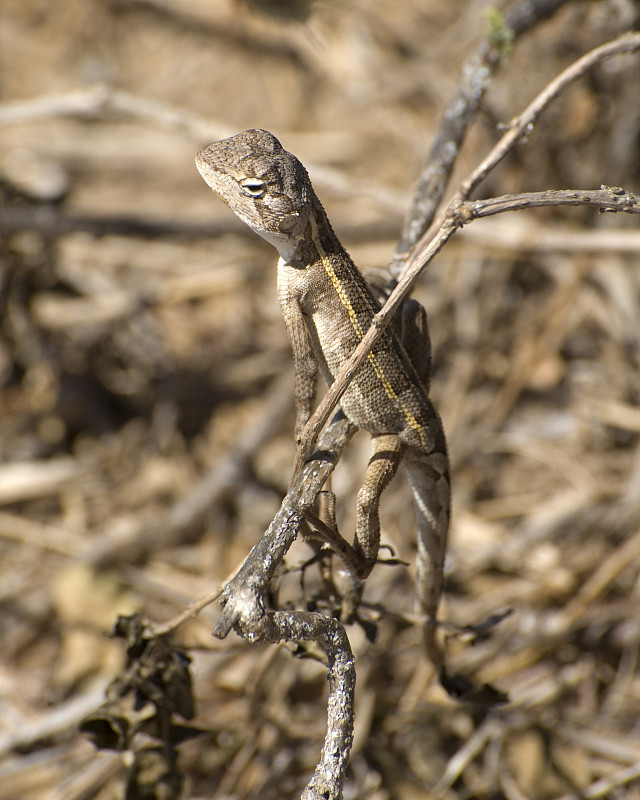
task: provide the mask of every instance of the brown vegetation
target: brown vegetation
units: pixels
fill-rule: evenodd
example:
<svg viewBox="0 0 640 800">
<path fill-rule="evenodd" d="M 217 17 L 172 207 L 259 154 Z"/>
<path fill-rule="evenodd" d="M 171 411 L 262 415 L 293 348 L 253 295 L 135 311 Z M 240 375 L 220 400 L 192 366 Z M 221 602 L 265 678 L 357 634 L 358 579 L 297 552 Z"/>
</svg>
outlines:
<svg viewBox="0 0 640 800">
<path fill-rule="evenodd" d="M 293 454 L 290 355 L 274 291 L 274 253 L 215 200 L 193 168 L 193 154 L 209 141 L 251 126 L 268 128 L 307 165 L 336 231 L 360 267 L 383 268 L 393 251 L 417 176 L 465 60 L 486 30 L 481 4 L 465 0 L 235 3 L 230 0 L 4 0 L 0 14 L 0 625 L 0 794 L 8 800 L 101 798 L 132 797 L 173 797 L 182 778 L 184 798 L 296 798 L 312 773 L 325 732 L 326 668 L 314 658 L 297 659 L 285 648 L 210 637 L 220 612 L 214 604 L 176 630 L 172 642 L 191 658 L 190 668 L 175 649 L 138 650 L 133 625 L 114 640 L 107 635 L 118 613 L 164 622 L 224 582 L 269 524 L 286 489 Z M 377 566 L 364 594 L 377 641 L 356 625 L 348 630 L 357 661 L 356 734 L 344 796 L 373 799 L 640 797 L 639 679 L 640 561 L 640 235 L 637 217 L 564 207 L 527 211 L 476 222 L 448 243 L 415 292 L 428 311 L 435 355 L 432 395 L 444 418 L 453 464 L 454 514 L 443 619 L 472 626 L 508 609 L 513 612 L 485 637 L 451 637 L 447 655 L 458 668 L 509 693 L 510 703 L 493 711 L 453 702 L 432 678 L 413 625 L 413 513 L 407 489 L 398 479 L 383 500 L 383 538 L 409 566 Z M 614 186 L 640 192 L 640 105 L 637 54 L 608 60 L 567 90 L 481 188 L 483 198 L 510 192 Z M 586 51 L 638 25 L 637 5 L 627 0 L 575 1 L 520 39 L 492 84 L 461 154 L 453 184 L 480 161 L 507 122 L 557 73 Z M 163 680 L 161 706 L 121 707 L 123 718 L 141 725 L 136 781 L 123 754 L 95 749 L 77 724 L 93 713 L 93 734 L 106 735 L 96 713 L 116 675 L 126 704 L 134 691 L 147 698 Z M 354 438 L 333 476 L 341 530 L 351 530 L 354 497 L 369 452 L 365 436 Z M 312 551 L 297 543 L 277 586 L 279 604 L 303 607 L 314 595 L 317 573 L 298 569 Z M 152 751 L 168 727 L 184 740 L 171 755 Z"/>
</svg>

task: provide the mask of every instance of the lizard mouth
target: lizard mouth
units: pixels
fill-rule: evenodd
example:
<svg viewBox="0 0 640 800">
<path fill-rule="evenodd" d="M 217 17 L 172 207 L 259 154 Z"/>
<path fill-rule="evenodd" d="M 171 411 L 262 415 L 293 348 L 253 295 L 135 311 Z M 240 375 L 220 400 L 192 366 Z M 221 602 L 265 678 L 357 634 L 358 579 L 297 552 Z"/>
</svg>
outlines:
<svg viewBox="0 0 640 800">
<path fill-rule="evenodd" d="M 211 179 L 215 172 L 207 157 L 207 152 L 208 148 L 205 148 L 197 153 L 195 157 L 195 164 L 198 171 L 208 186 L 218 194 L 220 194 Z M 224 200 L 224 196 L 220 198 Z"/>
</svg>

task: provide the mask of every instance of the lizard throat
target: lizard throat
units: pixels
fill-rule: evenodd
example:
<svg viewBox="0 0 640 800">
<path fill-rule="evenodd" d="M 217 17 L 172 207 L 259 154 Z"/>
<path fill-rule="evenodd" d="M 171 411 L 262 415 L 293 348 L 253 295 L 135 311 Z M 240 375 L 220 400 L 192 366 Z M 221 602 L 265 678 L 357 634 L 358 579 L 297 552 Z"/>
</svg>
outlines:
<svg viewBox="0 0 640 800">
<path fill-rule="evenodd" d="M 253 225 L 249 225 L 255 232 L 277 249 L 283 263 L 295 266 L 294 261 L 294 257 L 299 245 L 299 240 L 289 235 L 268 231 Z"/>
</svg>

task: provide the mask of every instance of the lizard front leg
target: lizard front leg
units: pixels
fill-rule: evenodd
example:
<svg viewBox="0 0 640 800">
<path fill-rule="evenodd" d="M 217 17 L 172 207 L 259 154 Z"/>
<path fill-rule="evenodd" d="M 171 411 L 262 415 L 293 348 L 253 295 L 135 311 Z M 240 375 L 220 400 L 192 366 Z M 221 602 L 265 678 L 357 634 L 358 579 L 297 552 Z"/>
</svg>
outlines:
<svg viewBox="0 0 640 800">
<path fill-rule="evenodd" d="M 399 310 L 394 316 L 393 325 L 427 395 L 429 392 L 431 372 L 432 351 L 426 311 L 418 301 L 412 298 L 407 298 L 402 304 Z"/>
<path fill-rule="evenodd" d="M 296 297 L 283 290 L 279 290 L 280 304 L 292 350 L 294 365 L 294 402 L 296 418 L 295 424 L 296 456 L 292 476 L 292 481 L 302 467 L 310 454 L 301 452 L 300 435 L 315 406 L 319 365 L 306 318 Z"/>
</svg>

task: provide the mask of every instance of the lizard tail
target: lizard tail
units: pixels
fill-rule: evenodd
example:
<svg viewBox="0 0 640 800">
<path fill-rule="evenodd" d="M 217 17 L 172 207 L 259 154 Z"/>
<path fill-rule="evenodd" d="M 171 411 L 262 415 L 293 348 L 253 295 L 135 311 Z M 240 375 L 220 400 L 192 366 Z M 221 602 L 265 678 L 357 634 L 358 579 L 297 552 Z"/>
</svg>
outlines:
<svg viewBox="0 0 640 800">
<path fill-rule="evenodd" d="M 489 684 L 477 685 L 463 675 L 449 673 L 446 667 L 443 648 L 438 637 L 437 612 L 443 590 L 444 578 L 444 565 L 450 514 L 450 488 L 448 462 L 443 440 L 442 446 L 427 456 L 423 450 L 408 448 L 403 462 L 414 496 L 417 509 L 418 525 L 418 548 L 417 571 L 418 603 L 425 619 L 423 630 L 424 644 L 427 656 L 436 669 L 441 684 L 453 699 L 472 702 L 488 707 L 501 705 L 508 701 L 508 695 Z"/>
<path fill-rule="evenodd" d="M 437 635 L 436 616 L 444 585 L 444 568 L 450 512 L 450 487 L 448 459 L 444 448 L 427 455 L 422 451 L 409 447 L 402 462 L 414 496 L 417 512 L 418 528 L 417 591 L 420 610 L 425 618 L 423 633 L 426 652 L 441 679 L 444 671 L 444 654 Z"/>
</svg>

